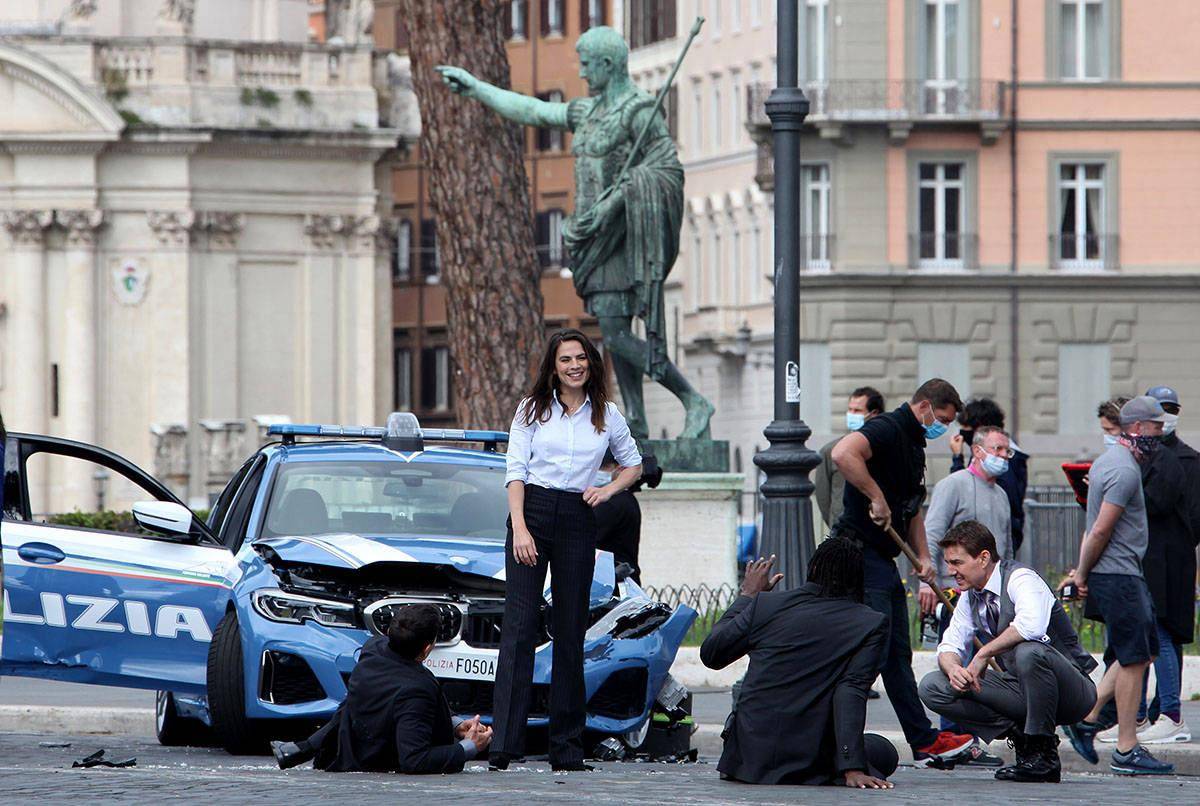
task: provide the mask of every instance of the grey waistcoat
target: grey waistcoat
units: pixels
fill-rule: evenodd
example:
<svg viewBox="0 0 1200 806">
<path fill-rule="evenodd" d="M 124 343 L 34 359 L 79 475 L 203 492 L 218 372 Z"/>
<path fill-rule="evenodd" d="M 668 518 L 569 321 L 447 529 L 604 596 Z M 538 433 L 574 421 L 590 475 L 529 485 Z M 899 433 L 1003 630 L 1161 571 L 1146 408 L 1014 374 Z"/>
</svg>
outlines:
<svg viewBox="0 0 1200 806">
<path fill-rule="evenodd" d="M 1092 656 L 1080 646 L 1078 636 L 1060 602 L 1055 600 L 1047 630 L 1050 645 L 1067 658 L 1084 674 L 1088 675 L 1098 664 Z M 1013 560 L 1006 560 L 999 562 L 1001 578 L 1000 605 L 997 634 L 1001 633 L 1011 624 L 1015 617 L 1015 606 L 1007 593 L 1008 583 L 1011 573 L 1026 566 Z M 1011 670 L 1015 662 L 1015 648 L 999 657 L 1004 667 Z M 973 614 L 978 621 L 979 609 L 976 605 L 979 593 L 972 590 L 969 603 L 973 608 Z"/>
</svg>

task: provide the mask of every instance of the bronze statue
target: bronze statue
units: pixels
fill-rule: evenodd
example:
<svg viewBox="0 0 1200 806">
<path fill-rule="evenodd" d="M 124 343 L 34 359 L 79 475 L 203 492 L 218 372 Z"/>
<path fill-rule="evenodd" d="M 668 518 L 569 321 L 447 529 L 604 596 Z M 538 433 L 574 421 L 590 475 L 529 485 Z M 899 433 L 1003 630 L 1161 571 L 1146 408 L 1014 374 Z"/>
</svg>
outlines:
<svg viewBox="0 0 1200 806">
<path fill-rule="evenodd" d="M 654 98 L 636 87 L 628 74 L 628 45 L 612 27 L 602 26 L 587 30 L 577 41 L 581 76 L 588 84 L 590 96 L 556 104 L 492 86 L 459 67 L 438 66 L 445 82 L 455 92 L 480 101 L 506 119 L 526 125 L 571 130 L 576 182 L 575 211 L 564 224 L 563 237 L 573 260 L 573 281 L 589 312 L 598 318 L 605 346 L 611 354 L 630 429 L 640 441 L 648 437 L 643 394 L 643 372 L 669 390 L 680 400 L 687 412 L 682 439 L 708 439 L 713 405 L 697 392 L 667 356 L 662 284 L 677 258 L 683 207 L 683 172 L 675 146 Z M 644 321 L 647 338 L 643 340 L 631 331 L 634 316 Z"/>
</svg>

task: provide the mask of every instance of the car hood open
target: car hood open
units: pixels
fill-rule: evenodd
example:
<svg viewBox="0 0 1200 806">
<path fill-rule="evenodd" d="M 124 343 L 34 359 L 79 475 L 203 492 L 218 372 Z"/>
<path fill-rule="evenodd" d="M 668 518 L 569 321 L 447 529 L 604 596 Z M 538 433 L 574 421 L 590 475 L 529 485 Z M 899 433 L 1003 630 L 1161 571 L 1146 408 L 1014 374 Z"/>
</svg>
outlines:
<svg viewBox="0 0 1200 806">
<path fill-rule="evenodd" d="M 269 547 L 284 563 L 300 565 L 320 565 L 350 570 L 355 570 L 377 563 L 410 563 L 451 567 L 462 573 L 503 581 L 505 577 L 505 544 L 495 539 L 421 535 L 395 535 L 375 536 L 345 533 L 261 538 L 253 545 Z M 615 588 L 614 562 L 611 553 L 598 550 L 590 595 L 592 607 L 609 602 Z M 545 590 L 550 591 L 550 576 L 548 571 Z"/>
</svg>

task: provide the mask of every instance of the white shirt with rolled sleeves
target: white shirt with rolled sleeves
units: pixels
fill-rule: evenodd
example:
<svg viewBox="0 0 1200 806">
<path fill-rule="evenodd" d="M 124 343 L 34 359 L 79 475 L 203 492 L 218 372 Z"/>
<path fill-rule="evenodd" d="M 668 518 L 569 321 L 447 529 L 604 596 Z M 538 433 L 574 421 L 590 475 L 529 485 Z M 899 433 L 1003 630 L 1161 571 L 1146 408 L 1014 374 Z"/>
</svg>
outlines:
<svg viewBox="0 0 1200 806">
<path fill-rule="evenodd" d="M 625 419 L 615 404 L 608 402 L 605 412 L 605 430 L 598 434 L 591 421 L 592 403 L 589 398 L 572 415 L 567 415 L 556 395 L 551 402 L 549 418 L 543 422 L 525 423 L 522 415 L 524 400 L 519 406 L 509 431 L 505 485 L 517 481 L 559 491 L 582 492 L 592 485 L 605 453 L 609 448 L 622 468 L 641 465 L 642 459 Z"/>
<path fill-rule="evenodd" d="M 1047 632 L 1055 599 L 1047 585 L 1032 569 L 1019 568 L 1012 571 L 1008 583 L 1007 593 L 1015 608 L 1015 614 L 1011 624 L 1024 640 L 1049 643 Z M 965 593 L 960 599 L 950 622 L 937 649 L 938 653 L 958 653 L 965 664 L 976 633 L 976 615 L 971 605 L 972 599 L 970 593 Z M 1000 567 L 997 563 L 984 588 L 999 597 L 1001 586 Z"/>
</svg>

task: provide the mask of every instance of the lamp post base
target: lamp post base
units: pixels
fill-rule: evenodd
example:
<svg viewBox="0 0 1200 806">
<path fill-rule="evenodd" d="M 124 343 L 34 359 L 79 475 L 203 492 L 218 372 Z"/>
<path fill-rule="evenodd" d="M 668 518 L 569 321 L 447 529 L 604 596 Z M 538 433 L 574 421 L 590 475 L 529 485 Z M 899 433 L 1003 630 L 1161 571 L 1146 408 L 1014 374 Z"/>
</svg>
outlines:
<svg viewBox="0 0 1200 806">
<path fill-rule="evenodd" d="M 785 576 L 777 588 L 795 589 L 805 582 L 807 566 L 816 545 L 811 502 L 814 486 L 808 474 L 821 463 L 820 456 L 805 445 L 812 431 L 802 420 L 775 420 L 763 430 L 770 444 L 768 448 L 755 455 L 754 462 L 767 476 L 760 489 L 764 497 L 762 534 L 758 554 L 766 558 L 773 554 L 777 557 L 776 570 Z"/>
</svg>

